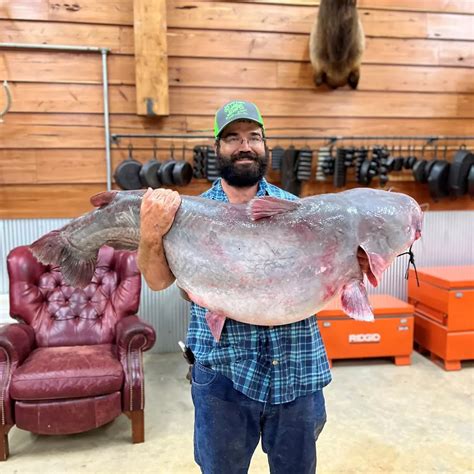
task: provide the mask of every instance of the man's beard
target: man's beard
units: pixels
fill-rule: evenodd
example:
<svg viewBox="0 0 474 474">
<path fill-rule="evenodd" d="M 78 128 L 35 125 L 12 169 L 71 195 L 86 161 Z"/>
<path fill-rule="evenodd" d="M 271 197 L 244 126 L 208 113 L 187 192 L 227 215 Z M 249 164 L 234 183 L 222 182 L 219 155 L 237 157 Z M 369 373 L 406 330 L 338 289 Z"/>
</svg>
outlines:
<svg viewBox="0 0 474 474">
<path fill-rule="evenodd" d="M 265 146 L 265 154 L 259 154 L 251 152 L 241 152 L 228 156 L 220 153 L 220 146 L 218 145 L 216 150 L 217 154 L 217 164 L 220 175 L 229 185 L 242 188 L 252 186 L 259 182 L 264 176 L 267 170 L 269 158 L 269 149 Z M 252 163 L 239 164 L 236 162 L 240 159 L 252 160 Z"/>
</svg>

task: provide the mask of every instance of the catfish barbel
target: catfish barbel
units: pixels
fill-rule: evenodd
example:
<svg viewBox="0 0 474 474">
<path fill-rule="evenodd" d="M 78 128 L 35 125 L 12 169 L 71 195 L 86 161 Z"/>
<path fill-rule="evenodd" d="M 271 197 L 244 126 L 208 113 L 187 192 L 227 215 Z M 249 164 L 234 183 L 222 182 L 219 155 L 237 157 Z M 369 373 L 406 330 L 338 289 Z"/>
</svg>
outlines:
<svg viewBox="0 0 474 474">
<path fill-rule="evenodd" d="M 187 292 L 191 300 L 209 310 L 206 319 L 214 336 L 218 341 L 226 317 L 246 323 L 269 326 L 287 324 L 312 316 L 337 294 L 341 296 L 342 309 L 353 319 L 373 321 L 362 271 L 357 258 L 359 247 L 367 255 L 370 268 L 367 273 L 368 280 L 375 286 L 396 256 L 408 249 L 421 234 L 423 213 L 416 201 L 404 194 L 366 188 L 358 188 L 342 192 L 308 197 L 295 201 L 267 197 L 255 198 L 246 204 L 233 204 L 190 196 L 183 196 L 172 226 L 163 239 L 166 258 L 178 286 Z M 73 286 L 83 287 L 90 283 L 94 272 L 98 250 L 102 245 L 110 245 L 116 249 L 137 250 L 140 238 L 140 207 L 144 191 L 109 191 L 91 197 L 92 204 L 99 208 L 71 221 L 61 229 L 50 232 L 31 245 L 32 252 L 41 263 L 60 266 L 66 281 Z"/>
</svg>

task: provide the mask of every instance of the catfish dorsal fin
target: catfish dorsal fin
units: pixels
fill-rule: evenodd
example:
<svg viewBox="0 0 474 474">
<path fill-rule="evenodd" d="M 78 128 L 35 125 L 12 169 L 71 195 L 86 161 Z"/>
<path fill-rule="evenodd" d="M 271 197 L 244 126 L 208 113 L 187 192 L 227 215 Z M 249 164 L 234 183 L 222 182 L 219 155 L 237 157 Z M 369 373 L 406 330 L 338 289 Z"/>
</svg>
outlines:
<svg viewBox="0 0 474 474">
<path fill-rule="evenodd" d="M 119 191 L 103 191 L 92 196 L 90 199 L 91 204 L 96 207 L 101 207 L 111 202 L 117 193 Z"/>
<path fill-rule="evenodd" d="M 247 208 L 249 216 L 253 220 L 257 220 L 292 211 L 296 209 L 300 206 L 299 202 L 267 196 L 252 199 L 249 203 Z"/>
</svg>

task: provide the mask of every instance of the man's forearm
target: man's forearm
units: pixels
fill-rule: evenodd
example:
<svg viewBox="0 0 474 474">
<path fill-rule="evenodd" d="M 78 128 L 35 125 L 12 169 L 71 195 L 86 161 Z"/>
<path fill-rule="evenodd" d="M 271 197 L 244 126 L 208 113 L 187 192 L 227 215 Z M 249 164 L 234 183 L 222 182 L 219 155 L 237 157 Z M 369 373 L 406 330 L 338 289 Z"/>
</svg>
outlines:
<svg viewBox="0 0 474 474">
<path fill-rule="evenodd" d="M 176 279 L 169 268 L 164 251 L 163 246 L 161 245 L 148 246 L 141 243 L 138 250 L 138 265 L 148 285 L 152 290 L 156 291 L 164 289 L 170 286 Z"/>
</svg>

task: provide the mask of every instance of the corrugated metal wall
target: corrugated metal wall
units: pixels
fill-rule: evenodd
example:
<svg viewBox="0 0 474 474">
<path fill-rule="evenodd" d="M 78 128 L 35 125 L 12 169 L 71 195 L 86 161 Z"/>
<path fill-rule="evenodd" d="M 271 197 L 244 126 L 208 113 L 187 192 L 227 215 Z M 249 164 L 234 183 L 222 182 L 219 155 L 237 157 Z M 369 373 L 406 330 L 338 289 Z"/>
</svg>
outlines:
<svg viewBox="0 0 474 474">
<path fill-rule="evenodd" d="M 457 265 L 474 264 L 474 211 L 450 211 L 448 212 L 429 212 L 425 214 L 423 237 L 414 244 L 415 261 L 418 267 L 440 265 Z M 159 352 L 171 352 L 178 350 L 177 341 L 185 338 L 188 321 L 189 304 L 181 299 L 175 286 L 161 292 L 152 292 L 144 283 L 139 315 L 155 327 L 158 338 L 154 351 Z M 27 244 L 49 231 L 63 226 L 68 219 L 22 219 L 18 220 L 0 220 L 0 294 L 8 292 L 8 279 L 5 262 L 8 252 L 16 246 Z M 408 258 L 404 256 L 399 258 L 385 274 L 380 286 L 375 289 L 370 289 L 370 293 L 388 293 L 406 300 L 406 283 L 404 279 Z"/>
</svg>

